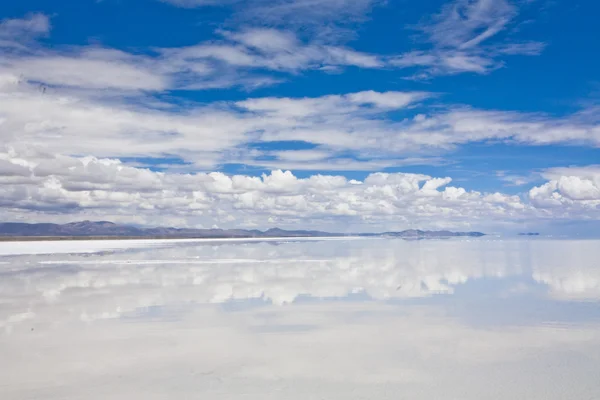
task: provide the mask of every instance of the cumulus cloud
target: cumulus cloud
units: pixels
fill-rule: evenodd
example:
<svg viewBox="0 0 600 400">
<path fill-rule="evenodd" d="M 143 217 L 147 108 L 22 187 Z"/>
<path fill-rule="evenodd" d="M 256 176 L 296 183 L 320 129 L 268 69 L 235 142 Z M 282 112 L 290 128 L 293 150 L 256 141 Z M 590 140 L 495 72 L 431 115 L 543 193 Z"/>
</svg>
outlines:
<svg viewBox="0 0 600 400">
<path fill-rule="evenodd" d="M 310 98 L 256 98 L 173 110 L 165 103 L 126 102 L 127 98 L 96 97 L 69 89 L 41 91 L 38 86 L 22 82 L 15 75 L 4 74 L 0 80 L 0 133 L 4 146 L 0 164 L 5 220 L 41 210 L 80 217 L 88 212 L 122 220 L 129 214 L 137 215 L 128 222 L 143 222 L 158 214 L 164 215 L 164 223 L 171 225 L 241 223 L 265 225 L 270 212 L 274 222 L 290 224 L 304 217 L 327 224 L 345 217 L 367 225 L 389 220 L 386 214 L 403 227 L 410 223 L 431 226 L 444 223 L 459 225 L 483 221 L 516 220 L 555 207 L 548 215 L 594 216 L 599 188 L 593 171 L 572 173 L 576 178 L 552 176 L 566 171 L 547 172 L 548 184 L 531 189 L 526 204 L 517 197 L 486 194 L 449 186 L 446 177 L 372 174 L 361 186 L 346 181 L 339 187 L 312 188 L 309 182 L 328 181 L 333 177 L 296 178 L 292 173 L 277 172 L 280 168 L 312 170 L 378 170 L 392 166 L 441 163 L 440 156 L 460 145 L 475 142 L 504 142 L 532 145 L 583 143 L 596 146 L 600 143 L 600 128 L 583 113 L 560 118 L 524 113 L 484 111 L 462 108 L 436 109 L 430 114 L 418 113 L 435 94 L 420 92 L 361 92 Z M 179 171 L 215 170 L 222 162 L 234 162 L 276 170 L 265 178 L 211 174 L 184 175 Z M 138 157 L 175 158 L 184 164 L 166 165 L 167 172 L 154 172 L 119 161 Z M 297 151 L 269 150 L 260 147 L 275 142 L 300 142 L 308 144 L 310 149 Z M 293 185 L 276 195 L 268 186 L 277 182 L 277 186 Z M 396 193 L 412 181 L 412 192 Z M 407 114 L 403 119 L 389 117 L 389 112 Z"/>
<path fill-rule="evenodd" d="M 350 229 L 367 230 L 404 229 L 412 227 L 469 229 L 512 225 L 517 226 L 521 221 L 552 217 L 578 219 L 597 218 L 599 199 L 590 199 L 598 194 L 592 184 L 566 177 L 532 189 L 527 203 L 518 196 L 499 193 L 481 193 L 450 185 L 453 180 L 449 177 L 438 178 L 425 175 L 401 173 L 371 173 L 364 181 L 350 180 L 342 176 L 320 174 L 300 179 L 289 171 L 275 170 L 260 177 L 241 175 L 227 175 L 219 172 L 186 174 L 170 172 L 157 172 L 128 165 L 113 159 L 81 158 L 20 153 L 12 149 L 0 155 L 0 170 L 2 218 L 6 220 L 33 220 L 58 221 L 97 218 L 150 225 L 244 227 L 295 226 L 299 223 L 331 230 L 346 231 Z"/>
<path fill-rule="evenodd" d="M 600 165 L 588 165 L 590 166 L 574 167 L 563 167 L 551 168 L 543 171 L 542 176 L 548 179 L 556 179 L 562 176 L 566 176 L 570 175 L 592 180 L 597 180 L 600 175 Z"/>
<path fill-rule="evenodd" d="M 68 213 L 73 219 L 85 214 L 120 214 L 122 219 L 130 215 L 141 217 L 148 222 L 160 213 L 167 223 L 169 217 L 190 218 L 188 223 L 209 226 L 215 223 L 231 226 L 253 223 L 265 226 L 272 220 L 289 226 L 300 219 L 319 224 L 329 220 L 331 224 L 349 219 L 361 224 L 388 221 L 403 226 L 419 223 L 434 226 L 441 217 L 447 224 L 498 218 L 518 218 L 526 207 L 515 195 L 490 199 L 483 194 L 446 186 L 451 182 L 451 178 L 433 178 L 425 175 L 373 173 L 362 182 L 351 181 L 341 176 L 314 175 L 301 180 L 288 171 L 276 170 L 261 177 L 239 175 L 229 176 L 218 172 L 191 174 L 162 173 L 128 166 L 116 160 L 98 159 L 92 157 L 78 158 L 61 156 L 29 159 L 13 152 L 3 154 L 1 180 L 12 183 L 1 188 L 3 212 L 14 216 L 46 210 L 59 214 Z"/>
<path fill-rule="evenodd" d="M 452 224 L 466 224 L 469 207 L 476 218 L 498 220 L 503 213 L 511 219 L 525 218 L 532 209 L 569 208 L 572 215 L 594 208 L 598 183 L 586 176 L 549 178 L 547 185 L 532 189 L 526 203 L 513 196 L 474 192 L 450 185 L 446 177 L 424 177 L 409 198 L 395 196 L 388 182 L 369 187 L 374 175 L 357 185 L 346 180 L 339 193 L 310 193 L 301 179 L 278 170 L 376 171 L 391 167 L 444 163 L 444 155 L 463 144 L 503 142 L 530 145 L 571 144 L 600 145 L 600 129 L 591 111 L 561 117 L 504 111 L 486 111 L 463 107 L 426 107 L 438 97 L 435 93 L 369 90 L 307 98 L 265 97 L 205 104 L 186 103 L 179 106 L 153 96 L 174 89 L 214 88 L 241 85 L 251 88 L 276 83 L 302 71 L 347 68 L 383 68 L 391 66 L 428 65 L 436 62 L 431 53 L 414 53 L 390 57 L 360 52 L 322 41 L 307 41 L 288 30 L 256 28 L 220 31 L 217 39 L 191 46 L 131 52 L 96 46 L 44 49 L 41 45 L 22 42 L 20 49 L 2 50 L 5 56 L 0 63 L 0 138 L 4 146 L 0 166 L 0 179 L 9 186 L 3 189 L 4 217 L 11 218 L 42 210 L 63 215 L 68 210 L 79 217 L 92 209 L 122 221 L 128 209 L 145 210 L 130 221 L 142 223 L 160 211 L 169 225 L 232 223 L 259 210 L 255 218 L 244 218 L 248 224 L 265 224 L 266 210 L 274 210 L 273 223 L 291 223 L 301 217 L 328 222 L 346 217 L 368 224 L 383 220 L 381 214 L 394 215 L 399 224 L 427 222 L 431 227 L 445 220 Z M 460 5 L 468 11 L 445 11 L 434 19 L 434 25 L 456 31 L 443 40 L 425 28 L 435 46 L 468 55 L 454 54 L 445 62 L 457 70 L 478 69 L 487 56 L 475 52 L 508 24 L 492 25 L 497 13 L 513 18 L 514 8 L 471 3 Z M 12 41 L 17 34 L 30 39 L 49 33 L 49 19 L 40 13 L 18 20 L 5 20 L 1 23 L 0 38 Z M 220 169 L 227 162 L 276 171 L 264 178 L 185 173 Z M 274 196 L 264 185 L 285 178 L 302 189 Z M 305 150 L 282 150 L 272 144 L 305 144 Z M 234 187 L 232 179 L 251 185 L 227 194 L 224 188 Z M 156 163 L 167 172 L 159 173 L 140 168 Z M 511 42 L 493 51 L 510 53 Z M 199 185 L 199 190 L 183 190 L 186 185 Z M 401 186 L 405 186 L 410 175 L 403 175 Z"/>
<path fill-rule="evenodd" d="M 600 208 L 600 169 L 598 166 L 563 168 L 554 168 L 546 171 L 541 175 L 550 180 L 544 185 L 532 188 L 528 193 L 532 203 L 541 208 L 556 210 L 555 212 L 560 212 L 566 215 L 576 215 L 582 218 L 595 219 Z"/>
</svg>

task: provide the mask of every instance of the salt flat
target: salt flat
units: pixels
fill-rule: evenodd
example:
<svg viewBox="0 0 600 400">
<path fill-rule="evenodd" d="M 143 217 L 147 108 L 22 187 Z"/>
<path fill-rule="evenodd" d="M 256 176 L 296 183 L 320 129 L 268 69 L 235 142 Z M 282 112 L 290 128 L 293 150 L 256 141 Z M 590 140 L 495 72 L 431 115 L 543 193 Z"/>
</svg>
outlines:
<svg viewBox="0 0 600 400">
<path fill-rule="evenodd" d="M 27 254 L 54 254 L 77 253 L 92 253 L 104 251 L 120 250 L 132 248 L 159 247 L 167 247 L 179 243 L 210 243 L 233 242 L 269 242 L 343 240 L 365 240 L 368 238 L 352 237 L 328 237 L 324 238 L 314 237 L 300 237 L 296 238 L 208 238 L 186 239 L 142 239 L 112 240 L 51 240 L 29 241 L 18 241 L 0 242 L 0 256 Z"/>
<path fill-rule="evenodd" d="M 83 241 L 56 254 L 15 254 L 0 256 L 0 389 L 8 399 L 125 399 L 138 398 L 161 399 L 193 397 L 216 399 L 304 399 L 308 398 L 381 399 L 525 399 L 600 398 L 596 367 L 600 359 L 600 243 L 596 241 L 510 240 L 449 240 L 409 242 L 401 240 L 309 240 L 289 241 L 140 241 L 140 246 L 90 247 Z"/>
</svg>

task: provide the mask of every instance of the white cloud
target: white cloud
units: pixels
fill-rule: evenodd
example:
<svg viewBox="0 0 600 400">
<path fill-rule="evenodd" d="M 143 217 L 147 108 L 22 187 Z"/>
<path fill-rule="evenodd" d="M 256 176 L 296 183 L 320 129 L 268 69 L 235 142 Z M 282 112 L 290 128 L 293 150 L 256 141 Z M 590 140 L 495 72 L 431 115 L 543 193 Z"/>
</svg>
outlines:
<svg viewBox="0 0 600 400">
<path fill-rule="evenodd" d="M 558 191 L 571 200 L 579 201 L 592 200 L 600 200 L 600 186 L 597 186 L 595 182 L 589 179 L 583 179 L 577 176 L 569 176 L 565 177 L 563 176 L 558 181 L 557 187 Z M 600 181 L 600 179 L 596 179 L 596 181 Z"/>
<path fill-rule="evenodd" d="M 430 50 L 410 52 L 391 59 L 392 64 L 401 67 L 426 67 L 426 72 L 414 75 L 416 79 L 427 78 L 433 75 L 441 75 L 468 72 L 484 74 L 503 66 L 503 62 L 497 59 L 503 55 L 524 55 L 533 56 L 541 53 L 546 44 L 539 42 L 512 42 L 496 38 L 514 22 L 519 12 L 518 6 L 507 0 L 453 0 L 442 8 L 441 12 L 435 15 L 417 27 L 426 35 L 426 40 L 434 47 Z M 495 43 L 489 44 L 490 40 Z"/>
<path fill-rule="evenodd" d="M 546 45 L 540 42 L 526 42 L 522 43 L 512 43 L 494 46 L 493 52 L 500 54 L 515 55 L 526 55 L 535 56 L 541 54 Z"/>
<path fill-rule="evenodd" d="M 223 31 L 222 34 L 229 39 L 233 41 L 244 45 L 249 48 L 265 51 L 282 52 L 291 52 L 292 49 L 299 45 L 299 40 L 294 33 L 282 31 L 276 29 L 258 28 L 254 28 L 239 32 L 235 32 Z"/>
<path fill-rule="evenodd" d="M 367 107 L 371 100 L 366 100 L 373 93 L 365 92 L 353 95 L 339 96 L 327 96 L 315 99 L 277 99 L 273 98 L 251 99 L 237 104 L 257 114 L 266 122 L 262 139 L 266 141 L 289 140 L 299 140 L 342 151 L 354 151 L 362 154 L 377 151 L 380 157 L 393 154 L 397 156 L 409 154 L 413 156 L 433 151 L 448 150 L 462 144 L 484 141 L 497 141 L 533 145 L 580 143 L 596 146 L 600 143 L 600 130 L 594 123 L 583 120 L 576 116 L 559 119 L 540 115 L 455 108 L 430 115 L 420 114 L 411 119 L 407 118 L 400 121 L 385 119 L 385 112 L 394 108 L 387 109 L 391 98 L 399 96 L 409 100 L 410 94 L 378 94 L 380 101 L 376 107 Z M 352 103 L 352 98 L 366 102 L 362 104 Z M 412 94 L 413 102 L 423 94 Z"/>
<path fill-rule="evenodd" d="M 352 37 L 353 33 L 351 28 L 358 22 L 364 21 L 373 7 L 387 3 L 382 0 L 247 0 L 243 1 L 235 0 L 160 0 L 173 5 L 185 8 L 190 8 L 212 6 L 225 6 L 231 9 L 231 16 L 224 22 L 229 25 L 247 25 L 275 27 L 282 27 L 308 33 L 313 37 L 330 42 Z"/>
<path fill-rule="evenodd" d="M 277 151 L 264 153 L 267 155 L 276 157 L 272 160 L 264 160 L 259 158 L 251 159 L 241 159 L 240 161 L 247 165 L 257 166 L 270 170 L 279 168 L 297 171 L 343 171 L 347 172 L 354 171 L 379 171 L 387 168 L 419 165 L 423 166 L 442 165 L 447 161 L 439 157 L 417 157 L 397 158 L 379 159 L 377 158 L 364 160 L 347 158 L 323 151 L 315 153 L 300 151 L 295 155 L 296 151 Z"/>
<path fill-rule="evenodd" d="M 163 76 L 159 73 L 153 72 L 150 67 L 137 62 L 133 56 L 126 55 L 127 60 L 120 60 L 118 56 L 111 59 L 104 59 L 95 57 L 89 53 L 69 56 L 56 55 L 27 57 L 16 59 L 8 65 L 10 69 L 31 81 L 44 83 L 48 85 L 64 86 L 87 89 L 141 90 L 159 91 L 164 90 L 172 86 L 167 76 Z"/>
<path fill-rule="evenodd" d="M 573 167 L 565 167 L 551 168 L 543 171 L 542 176 L 547 179 L 556 179 L 561 177 L 570 175 L 592 180 L 600 178 L 600 165 L 589 165 L 591 166 Z"/>
<path fill-rule="evenodd" d="M 36 13 L 34 14 L 30 14 L 21 19 L 6 19 L 0 20 L 0 49 L 4 46 L 8 46 L 12 47 L 10 43 L 15 43 L 29 40 L 38 37 L 47 35 L 49 32 L 51 27 L 49 18 L 45 14 Z"/>
<path fill-rule="evenodd" d="M 524 113 L 483 111 L 463 108 L 435 109 L 432 114 L 421 113 L 414 116 L 415 108 L 424 109 L 423 101 L 435 94 L 416 92 L 379 92 L 369 91 L 312 98 L 252 98 L 241 101 L 208 105 L 189 105 L 182 110 L 143 96 L 134 97 L 135 102 L 127 104 L 129 97 L 100 95 L 94 92 L 55 88 L 43 91 L 36 85 L 21 82 L 15 74 L 1 74 L 0 79 L 0 135 L 4 144 L 22 150 L 43 151 L 52 155 L 62 154 L 91 155 L 99 157 L 175 157 L 186 161 L 188 169 L 211 169 L 223 162 L 265 166 L 269 168 L 314 169 L 338 170 L 343 168 L 370 170 L 394 166 L 423 163 L 440 163 L 440 155 L 458 146 L 473 142 L 498 141 L 531 145 L 564 144 L 576 143 L 597 146 L 600 142 L 600 128 L 583 113 L 560 118 Z M 318 148 L 321 157 L 309 163 L 295 161 L 281 153 L 246 149 L 250 143 L 260 144 L 272 141 L 304 141 Z M 406 113 L 403 120 L 387 116 L 389 111 Z"/>
<path fill-rule="evenodd" d="M 403 225 L 409 220 L 421 223 L 436 216 L 443 217 L 448 221 L 460 221 L 468 217 L 472 222 L 482 218 L 509 218 L 523 207 L 517 198 L 508 198 L 504 201 L 488 202 L 482 194 L 444 186 L 450 182 L 450 178 L 436 179 L 423 175 L 401 174 L 371 174 L 362 185 L 351 184 L 345 177 L 316 175 L 300 180 L 291 173 L 277 170 L 260 178 L 240 175 L 232 176 L 216 173 L 190 175 L 152 172 L 147 170 L 126 166 L 116 161 L 89 158 L 79 159 L 64 157 L 29 162 L 28 172 L 11 159 L 25 159 L 14 153 L 4 155 L 3 180 L 18 178 L 19 184 L 5 185 L 2 190 L 4 212 L 17 214 L 51 209 L 58 213 L 67 213 L 76 218 L 82 213 L 114 213 L 123 216 L 134 214 L 150 221 L 159 213 L 166 219 L 179 215 L 208 227 L 214 223 L 233 225 L 250 220 L 265 226 L 269 217 L 277 217 L 288 224 L 299 218 L 318 223 L 339 217 L 353 217 L 359 222 L 366 219 L 393 222 Z M 223 220 L 225 214 L 235 220 Z"/>
<path fill-rule="evenodd" d="M 51 88 L 42 90 L 38 85 L 24 82 L 14 73 L 0 74 L 0 136 L 5 144 L 17 148 L 31 147 L 55 154 L 95 155 L 101 157 L 178 157 L 198 168 L 213 168 L 223 161 L 267 166 L 271 168 L 316 169 L 326 162 L 319 162 L 312 166 L 292 164 L 272 153 L 273 158 L 260 158 L 266 153 L 259 151 L 244 151 L 247 144 L 274 141 L 304 141 L 318 147 L 323 154 L 322 161 L 342 158 L 331 165 L 330 170 L 347 167 L 370 170 L 380 167 L 427 162 L 438 163 L 442 153 L 464 144 L 483 141 L 501 141 L 531 145 L 564 144 L 576 143 L 597 146 L 600 142 L 600 129 L 586 112 L 560 118 L 525 113 L 484 111 L 465 108 L 431 108 L 432 113 L 424 112 L 423 102 L 436 94 L 420 92 L 382 92 L 368 91 L 311 98 L 250 98 L 242 101 L 207 105 L 188 104 L 183 109 L 140 95 L 131 98 L 93 90 Z M 142 67 L 138 80 L 92 80 L 88 84 L 84 77 L 78 84 L 117 87 L 147 88 L 166 84 L 146 74 Z M 80 79 L 77 74 L 62 74 L 50 71 L 48 76 Z M 404 112 L 405 119 L 387 117 L 387 112 Z M 100 50 L 92 57 L 102 63 L 107 54 Z M 119 52 L 114 57 L 128 58 Z M 138 70 L 132 69 L 130 74 L 135 75 Z"/>
<path fill-rule="evenodd" d="M 296 74 L 306 70 L 334 70 L 350 66 L 361 68 L 383 68 L 387 64 L 382 56 L 358 52 L 348 48 L 301 41 L 291 32 L 272 29 L 255 28 L 236 32 L 222 31 L 223 40 L 203 42 L 189 47 L 151 49 L 137 54 L 115 49 L 90 46 L 55 47 L 51 50 L 32 45 L 21 44 L 18 51 L 3 51 L 0 42 L 0 54 L 4 55 L 0 63 L 0 73 L 7 73 L 19 76 L 21 80 L 41 83 L 53 86 L 63 86 L 82 89 L 104 89 L 128 91 L 142 90 L 157 92 L 173 89 L 184 89 L 193 90 L 239 86 L 252 89 L 261 86 L 278 83 L 290 74 Z M 20 37 L 15 28 L 5 28 L 3 37 L 0 30 L 0 40 L 16 44 Z"/>
<path fill-rule="evenodd" d="M 505 171 L 496 171 L 496 176 L 502 181 L 506 182 L 510 186 L 522 186 L 527 184 L 535 180 L 535 175 L 533 174 L 529 176 L 516 175 L 510 174 Z"/>
<path fill-rule="evenodd" d="M 507 220 L 530 217 L 533 208 L 556 207 L 556 214 L 580 216 L 584 210 L 595 210 L 598 182 L 586 176 L 548 178 L 548 183 L 529 192 L 530 206 L 511 196 L 478 193 L 452 187 L 440 188 L 446 178 L 423 177 L 424 190 L 418 188 L 406 198 L 396 196 L 394 186 L 386 183 L 369 187 L 370 176 L 362 185 L 345 184 L 334 194 L 297 190 L 283 196 L 272 196 L 268 183 L 281 179 L 277 172 L 265 179 L 219 175 L 186 175 L 173 173 L 217 169 L 225 162 L 272 169 L 374 171 L 397 166 L 441 163 L 443 154 L 467 143 L 500 141 L 528 145 L 571 144 L 600 145 L 600 129 L 591 110 L 559 118 L 544 115 L 452 107 L 427 107 L 435 93 L 366 91 L 309 98 L 267 97 L 205 105 L 188 103 L 180 107 L 149 95 L 175 89 L 215 88 L 236 85 L 253 87 L 271 84 L 303 71 L 345 67 L 382 68 L 395 63 L 400 67 L 416 65 L 454 71 L 485 72 L 495 66 L 489 54 L 511 53 L 519 46 L 533 53 L 535 45 L 505 43 L 485 53 L 474 51 L 498 32 L 484 15 L 497 13 L 483 6 L 479 11 L 469 8 L 467 22 L 445 17 L 436 22 L 446 29 L 458 29 L 445 43 L 432 38 L 438 47 L 434 52 L 413 52 L 400 57 L 383 57 L 317 41 L 305 41 L 291 32 L 268 28 L 252 28 L 236 31 L 221 31 L 219 40 L 182 48 L 160 49 L 137 53 L 95 46 L 47 49 L 27 43 L 18 51 L 8 51 L 0 63 L 0 137 L 5 149 L 0 165 L 0 176 L 6 186 L 2 203 L 13 211 L 3 211 L 7 219 L 42 210 L 62 213 L 71 209 L 74 217 L 93 209 L 123 221 L 130 209 L 144 210 L 130 222 L 143 222 L 160 211 L 170 224 L 194 224 L 230 223 L 257 209 L 256 218 L 243 218 L 249 224 L 265 224 L 266 210 L 273 210 L 276 217 L 291 225 L 294 218 L 312 218 L 327 224 L 345 216 L 367 224 L 383 220 L 380 215 L 395 215 L 401 225 L 414 218 L 417 223 L 441 224 L 442 220 L 455 225 L 467 224 L 470 209 L 476 219 Z M 17 33 L 32 39 L 50 30 L 48 18 L 40 14 L 20 20 L 5 20 L 0 24 L 2 39 L 14 40 Z M 297 151 L 261 150 L 273 141 L 303 141 L 314 149 Z M 159 161 L 169 171 L 163 174 L 132 167 L 148 165 L 147 156 Z M 305 182 L 284 173 L 287 182 L 306 189 Z M 165 156 L 181 161 L 182 165 L 165 165 Z M 115 158 L 134 159 L 131 166 L 120 162 Z M 471 35 L 484 29 L 488 32 L 484 37 Z M 182 189 L 187 185 L 200 185 L 198 190 Z M 234 190 L 234 181 L 246 183 Z M 400 186 L 407 186 L 404 174 Z M 216 203 L 223 206 L 209 211 Z"/>
<path fill-rule="evenodd" d="M 14 76 L 5 75 L 0 95 L 0 134 L 5 144 L 19 149 L 31 144 L 53 154 L 73 154 L 115 157 L 162 157 L 165 153 L 177 156 L 200 167 L 211 167 L 217 164 L 222 157 L 233 163 L 237 159 L 228 152 L 251 141 L 262 140 L 260 131 L 273 134 L 291 129 L 298 123 L 295 119 L 313 116 L 315 120 L 308 120 L 302 125 L 306 129 L 317 128 L 320 119 L 327 116 L 348 121 L 364 118 L 363 123 L 368 124 L 368 115 L 409 105 L 425 98 L 428 94 L 391 92 L 383 93 L 368 92 L 339 96 L 328 96 L 312 99 L 254 99 L 222 106 L 208 106 L 193 108 L 186 112 L 175 112 L 168 108 L 158 109 L 154 106 L 123 104 L 120 99 L 97 99 L 79 96 L 70 92 L 51 90 L 42 93 L 37 86 L 20 83 Z M 294 140 L 291 136 L 282 140 Z"/>
<path fill-rule="evenodd" d="M 330 153 L 326 151 L 312 150 L 290 150 L 286 151 L 279 151 L 271 153 L 281 160 L 292 161 L 297 161 L 301 162 L 308 161 L 318 161 L 323 160 L 329 158 Z"/>
<path fill-rule="evenodd" d="M 372 91 L 364 91 L 362 92 L 354 93 L 347 96 L 350 101 L 357 104 L 363 104 L 372 105 L 378 108 L 383 109 L 387 108 L 392 109 L 398 109 L 406 107 L 416 102 L 416 101 L 424 99 L 432 95 L 429 93 L 424 93 L 414 92 L 410 93 L 396 92 L 384 92 L 384 93 Z"/>
<path fill-rule="evenodd" d="M 517 14 L 517 8 L 506 0 L 455 0 L 444 7 L 441 13 L 433 17 L 433 25 L 426 25 L 422 28 L 429 36 L 430 40 L 441 47 L 456 48 L 463 50 L 477 46 L 505 29 L 507 25 Z"/>
<path fill-rule="evenodd" d="M 550 217 L 577 219 L 598 218 L 600 200 L 594 183 L 565 177 L 531 190 L 528 204 L 517 196 L 498 193 L 483 193 L 449 185 L 452 179 L 402 173 L 373 173 L 363 181 L 351 181 L 341 176 L 313 175 L 301 180 L 288 171 L 275 170 L 261 177 L 239 175 L 229 176 L 218 172 L 191 174 L 157 172 L 125 165 L 119 161 L 89 157 L 78 158 L 18 152 L 13 149 L 0 156 L 0 174 L 2 206 L 2 219 L 17 220 L 21 218 L 58 221 L 97 218 L 150 225 L 210 226 L 217 224 L 223 227 L 274 226 L 293 227 L 301 220 L 303 225 L 345 231 L 351 226 L 364 230 L 419 228 L 490 229 L 516 229 L 523 220 L 533 221 Z M 309 153 L 297 155 L 303 160 L 318 158 L 322 155 Z"/>
<path fill-rule="evenodd" d="M 480 42 L 467 46 L 456 44 L 454 49 L 448 50 L 436 38 L 435 32 L 446 29 L 457 30 L 456 37 L 461 38 L 468 34 L 463 32 L 479 29 L 479 15 L 466 21 L 443 20 L 425 29 L 439 48 L 427 52 L 417 51 L 394 55 L 372 54 L 333 44 L 335 40 L 301 40 L 287 25 L 285 29 L 254 27 L 232 31 L 220 31 L 221 40 L 209 40 L 188 47 L 153 49 L 143 49 L 138 53 L 91 46 L 57 47 L 45 49 L 29 40 L 49 33 L 50 27 L 49 18 L 42 14 L 33 14 L 23 19 L 13 19 L 0 22 L 0 49 L 5 48 L 0 70 L 20 77 L 24 81 L 32 81 L 54 86 L 64 86 L 83 89 L 104 89 L 130 91 L 142 90 L 158 92 L 173 89 L 195 90 L 238 86 L 248 89 L 279 83 L 290 75 L 309 70 L 336 71 L 348 67 L 369 69 L 423 67 L 427 69 L 426 74 L 451 74 L 464 72 L 485 73 L 501 65 L 494 59 L 503 54 L 538 54 L 542 46 L 536 43 L 509 43 L 482 51 L 475 51 Z M 351 5 L 345 0 L 333 0 L 314 6 L 311 1 L 297 0 L 269 6 L 271 11 L 294 10 L 295 17 L 310 10 L 333 16 L 333 10 L 344 10 L 350 14 L 361 14 L 372 5 L 370 1 L 355 2 Z M 451 43 L 459 41 L 448 37 Z"/>
<path fill-rule="evenodd" d="M 339 115 L 345 115 L 381 113 L 387 110 L 396 110 L 405 108 L 433 95 L 423 92 L 382 92 L 366 91 L 342 95 L 331 95 L 315 98 L 255 98 L 237 102 L 236 105 L 244 109 L 267 116 L 296 118 L 301 119 L 307 117 L 319 117 Z"/>
<path fill-rule="evenodd" d="M 376 0 L 282 0 L 269 1 L 261 0 L 251 0 L 247 5 L 246 9 L 242 11 L 246 18 L 255 18 L 259 16 L 267 23 L 282 24 L 325 24 L 337 22 L 343 24 L 349 21 L 362 20 L 374 5 L 383 2 Z"/>
<path fill-rule="evenodd" d="M 301 41 L 291 32 L 264 28 L 253 28 L 236 32 L 222 31 L 225 41 L 210 42 L 182 48 L 162 49 L 163 54 L 172 62 L 176 61 L 183 65 L 193 65 L 197 62 L 214 63 L 222 67 L 263 70 L 296 73 L 304 70 L 333 68 L 351 66 L 363 68 L 381 68 L 386 65 L 383 57 L 360 52 L 347 48 L 320 44 L 312 42 L 305 43 Z"/>
<path fill-rule="evenodd" d="M 553 212 L 584 219 L 596 219 L 600 210 L 600 169 L 597 165 L 587 167 L 563 168 L 554 168 L 546 171 L 541 175 L 550 180 L 542 186 L 535 187 L 530 190 L 529 195 L 532 203 L 541 208 L 545 208 L 553 210 Z"/>
</svg>

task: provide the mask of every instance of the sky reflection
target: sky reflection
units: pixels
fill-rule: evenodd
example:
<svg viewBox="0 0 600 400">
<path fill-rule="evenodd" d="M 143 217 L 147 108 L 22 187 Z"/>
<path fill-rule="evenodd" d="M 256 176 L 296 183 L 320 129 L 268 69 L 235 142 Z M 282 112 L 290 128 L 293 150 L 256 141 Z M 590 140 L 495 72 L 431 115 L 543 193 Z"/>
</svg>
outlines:
<svg viewBox="0 0 600 400">
<path fill-rule="evenodd" d="M 541 399 L 592 398 L 600 396 L 597 367 L 600 357 L 600 247 L 597 241 L 504 240 L 461 240 L 409 241 L 372 239 L 344 241 L 252 242 L 219 243 L 175 242 L 80 254 L 23 254 L 0 257 L 0 368 L 7 373 L 0 385 L 12 398 L 169 398 L 192 397 L 265 399 L 358 398 Z"/>
</svg>

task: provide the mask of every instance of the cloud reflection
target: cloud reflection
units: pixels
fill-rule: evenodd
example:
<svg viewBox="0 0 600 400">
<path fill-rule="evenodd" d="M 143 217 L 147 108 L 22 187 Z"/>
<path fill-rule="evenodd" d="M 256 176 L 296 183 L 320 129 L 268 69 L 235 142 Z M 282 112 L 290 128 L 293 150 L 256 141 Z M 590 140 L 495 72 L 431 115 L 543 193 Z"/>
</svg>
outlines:
<svg viewBox="0 0 600 400">
<path fill-rule="evenodd" d="M 184 243 L 81 254 L 22 255 L 1 258 L 0 270 L 0 367 L 5 373 L 7 398 L 82 398 L 176 398 L 190 395 L 214 399 L 244 398 L 251 399 L 361 398 L 398 399 L 399 393 L 410 399 L 497 399 L 518 398 L 541 399 L 592 398 L 599 393 L 593 375 L 600 356 L 600 329 L 595 319 L 575 324 L 546 319 L 516 324 L 477 327 L 456 316 L 452 299 L 466 296 L 466 312 L 476 319 L 490 291 L 464 291 L 478 282 L 515 289 L 501 292 L 502 296 L 518 296 L 534 287 L 546 289 L 534 307 L 552 307 L 552 298 L 598 300 L 596 261 L 600 250 L 594 241 L 490 240 L 456 240 L 414 241 L 376 240 L 231 243 Z M 484 311 L 493 316 L 507 307 L 501 301 Z M 534 302 L 529 296 L 518 301 Z M 507 384 L 493 386 L 499 379 Z"/>
<path fill-rule="evenodd" d="M 49 307 L 56 311 L 62 303 L 68 305 L 64 311 L 85 320 L 118 316 L 145 307 L 192 303 L 209 304 L 258 299 L 280 305 L 292 303 L 300 297 L 327 298 L 342 298 L 358 293 L 375 300 L 421 298 L 439 294 L 452 294 L 461 285 L 481 279 L 501 280 L 510 278 L 520 280 L 515 291 L 522 291 L 537 283 L 547 287 L 550 295 L 559 298 L 600 299 L 600 272 L 597 268 L 600 250 L 594 241 L 478 240 L 419 241 L 413 242 L 398 240 L 351 240 L 353 241 L 294 242 L 281 244 L 276 242 L 199 244 L 190 242 L 93 254 L 60 254 L 5 257 L 10 263 L 1 266 L 0 294 L 4 304 L 22 305 L 25 299 L 30 308 Z M 14 310 L 18 315 L 29 310 Z"/>
</svg>

